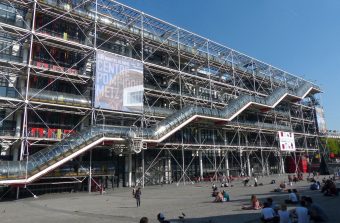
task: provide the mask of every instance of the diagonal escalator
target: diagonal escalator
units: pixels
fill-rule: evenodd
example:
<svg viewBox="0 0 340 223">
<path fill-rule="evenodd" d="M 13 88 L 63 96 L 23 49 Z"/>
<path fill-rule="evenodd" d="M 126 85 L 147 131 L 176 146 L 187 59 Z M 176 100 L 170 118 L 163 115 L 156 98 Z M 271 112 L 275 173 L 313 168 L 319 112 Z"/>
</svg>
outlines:
<svg viewBox="0 0 340 223">
<path fill-rule="evenodd" d="M 127 127 L 99 126 L 93 126 L 83 131 L 71 135 L 55 145 L 46 148 L 29 156 L 26 160 L 18 161 L 4 161 L 0 162 L 0 184 L 4 185 L 21 184 L 25 184 L 30 183 L 68 161 L 101 143 L 105 141 L 125 141 L 133 139 L 141 139 L 145 142 L 161 142 L 196 118 L 201 118 L 217 120 L 231 121 L 243 111 L 251 106 L 255 106 L 261 108 L 273 108 L 285 98 L 297 100 L 306 97 L 310 92 L 314 91 L 319 92 L 319 88 L 308 82 L 304 82 L 293 90 L 289 90 L 285 88 L 278 88 L 265 98 L 251 95 L 242 95 L 230 102 L 223 110 L 194 106 L 186 107 L 174 113 L 158 123 L 154 128 L 146 128 L 138 131 Z"/>
</svg>

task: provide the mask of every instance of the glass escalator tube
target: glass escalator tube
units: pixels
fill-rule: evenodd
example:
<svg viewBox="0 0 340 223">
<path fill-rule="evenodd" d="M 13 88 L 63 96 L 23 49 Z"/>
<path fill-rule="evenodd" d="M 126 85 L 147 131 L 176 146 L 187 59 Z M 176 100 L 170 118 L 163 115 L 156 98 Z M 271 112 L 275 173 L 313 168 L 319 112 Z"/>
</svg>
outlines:
<svg viewBox="0 0 340 223">
<path fill-rule="evenodd" d="M 81 132 L 82 136 L 86 142 L 90 142 L 88 143 L 92 142 L 96 135 L 95 132 L 92 131 L 92 128 L 89 129 L 85 131 Z"/>
<path fill-rule="evenodd" d="M 224 118 L 222 117 L 221 117 L 220 112 L 220 110 L 216 109 L 211 109 L 211 113 L 213 117 L 217 118 Z"/>
<path fill-rule="evenodd" d="M 0 179 L 7 179 L 8 177 L 8 169 L 9 161 L 0 161 Z"/>
<path fill-rule="evenodd" d="M 44 166 L 47 165 L 48 160 L 47 158 L 42 151 L 39 151 L 34 154 L 35 155 L 35 159 L 36 167 L 40 169 Z"/>
<path fill-rule="evenodd" d="M 59 143 L 56 143 L 58 144 L 52 146 L 51 148 L 50 146 L 48 151 L 46 151 L 45 155 L 46 153 L 46 158 L 47 156 L 50 163 L 51 160 L 55 160 L 55 158 L 59 156 L 60 154 L 61 156 L 62 151 L 59 146 Z"/>
<path fill-rule="evenodd" d="M 69 152 L 73 153 L 74 152 L 80 149 L 84 146 L 86 145 L 86 141 L 82 136 L 82 134 L 76 133 L 75 133 L 70 137 L 68 137 L 66 138 L 70 146 L 70 148 Z M 69 155 L 71 155 L 70 153 Z"/>
<path fill-rule="evenodd" d="M 8 162 L 8 169 L 7 167 L 8 173 L 8 179 L 11 179 L 18 178 L 18 174 L 20 173 L 19 168 L 20 168 L 19 161 L 11 161 L 13 162 Z"/>
</svg>

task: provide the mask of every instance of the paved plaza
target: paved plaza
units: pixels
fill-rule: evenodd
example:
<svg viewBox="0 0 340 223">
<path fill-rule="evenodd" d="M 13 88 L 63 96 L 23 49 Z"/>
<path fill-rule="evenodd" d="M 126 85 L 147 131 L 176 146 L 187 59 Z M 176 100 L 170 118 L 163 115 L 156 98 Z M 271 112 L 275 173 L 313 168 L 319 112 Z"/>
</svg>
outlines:
<svg viewBox="0 0 340 223">
<path fill-rule="evenodd" d="M 149 186 L 142 189 L 141 207 L 137 209 L 135 199 L 132 198 L 131 188 L 121 188 L 108 191 L 102 195 L 95 193 L 89 194 L 84 192 L 80 193 L 68 193 L 48 194 L 40 196 L 36 199 L 32 198 L 21 199 L 16 201 L 4 202 L 0 202 L 0 218 L 2 223 L 7 222 L 30 222 L 34 223 L 43 222 L 80 222 L 84 223 L 101 222 L 111 222 L 134 223 L 139 222 L 140 217 L 147 216 L 153 222 L 157 222 L 156 217 L 157 213 L 162 212 L 172 222 L 182 222 L 177 218 L 182 212 L 186 214 L 185 222 L 212 223 L 228 222 L 237 223 L 247 223 L 258 222 L 260 211 L 247 211 L 241 210 L 242 204 L 249 204 L 251 195 L 256 193 L 262 202 L 268 197 L 272 197 L 276 203 L 279 203 L 288 197 L 287 193 L 278 193 L 270 192 L 279 184 L 273 185 L 269 184 L 273 177 L 259 178 L 259 183 L 263 183 L 263 186 L 255 187 L 244 187 L 241 181 L 234 181 L 234 187 L 227 189 L 231 197 L 231 202 L 219 203 L 212 203 L 213 199 L 211 196 L 211 183 L 204 183 L 180 185 Z M 336 218 L 337 214 L 340 213 L 340 197 L 325 197 L 319 192 L 312 192 L 307 189 L 309 183 L 304 181 L 296 183 L 292 188 L 297 188 L 301 195 L 309 195 L 326 210 L 330 218 L 331 223 L 339 222 Z M 275 177 L 277 183 L 287 177 Z"/>
</svg>

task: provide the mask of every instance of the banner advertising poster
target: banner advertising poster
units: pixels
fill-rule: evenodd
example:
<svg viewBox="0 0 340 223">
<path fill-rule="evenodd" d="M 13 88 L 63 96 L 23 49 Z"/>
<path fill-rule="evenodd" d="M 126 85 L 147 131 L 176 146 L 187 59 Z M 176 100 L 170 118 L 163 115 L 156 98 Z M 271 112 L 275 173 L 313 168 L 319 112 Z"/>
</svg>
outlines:
<svg viewBox="0 0 340 223">
<path fill-rule="evenodd" d="M 139 113 L 143 113 L 143 96 L 144 92 L 143 81 L 143 65 L 141 61 L 136 60 L 115 54 L 99 50 L 98 49 L 96 60 L 95 98 L 95 107 L 103 109 L 122 111 Z"/>
<path fill-rule="evenodd" d="M 283 151 L 296 151 L 295 144 L 295 142 L 294 133 L 278 131 L 279 136 L 280 150 Z"/>
<path fill-rule="evenodd" d="M 317 107 L 315 108 L 317 121 L 319 133 L 324 134 L 328 133 L 327 132 L 327 128 L 325 119 L 324 114 L 324 112 L 323 108 L 319 107 Z"/>
</svg>

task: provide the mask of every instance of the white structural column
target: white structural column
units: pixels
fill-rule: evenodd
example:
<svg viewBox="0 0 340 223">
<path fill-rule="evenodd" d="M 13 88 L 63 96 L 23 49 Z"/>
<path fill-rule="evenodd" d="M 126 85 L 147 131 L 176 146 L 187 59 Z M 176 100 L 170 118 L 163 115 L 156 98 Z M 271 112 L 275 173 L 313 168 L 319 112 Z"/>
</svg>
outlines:
<svg viewBox="0 0 340 223">
<path fill-rule="evenodd" d="M 19 152 L 21 145 L 19 144 L 17 145 L 13 145 L 12 150 L 13 148 L 12 155 L 12 160 L 14 161 L 18 161 Z"/>
<path fill-rule="evenodd" d="M 240 160 L 240 164 L 241 170 L 240 174 L 242 177 L 245 173 L 244 172 L 243 159 L 242 154 L 242 150 L 241 148 L 239 152 Z"/>
<path fill-rule="evenodd" d="M 167 151 L 165 167 L 165 179 L 166 183 L 170 184 L 171 182 L 172 176 L 171 161 L 171 157 L 169 153 L 169 151 Z"/>
<path fill-rule="evenodd" d="M 19 139 L 21 132 L 22 116 L 22 111 L 18 110 L 16 113 L 15 117 L 16 121 L 15 137 L 18 137 Z M 13 159 L 11 160 L 16 161 L 17 161 L 19 156 L 19 152 L 21 145 L 19 144 L 14 144 L 12 148 L 12 153 Z"/>
<path fill-rule="evenodd" d="M 89 167 L 89 171 L 88 186 L 88 191 L 90 194 L 92 190 L 91 185 L 92 187 L 92 148 L 90 151 L 90 158 Z"/>
<path fill-rule="evenodd" d="M 142 185 L 143 189 L 145 185 L 145 157 L 144 150 L 142 150 Z"/>
<path fill-rule="evenodd" d="M 229 177 L 230 176 L 229 165 L 229 152 L 227 151 L 225 151 L 225 164 L 226 176 Z"/>
<path fill-rule="evenodd" d="M 201 180 L 203 177 L 203 155 L 201 149 L 199 152 L 199 162 L 200 176 Z"/>
<path fill-rule="evenodd" d="M 21 130 L 23 112 L 19 110 L 15 113 L 16 124 L 15 135 L 15 137 L 20 137 L 20 136 L 22 129 Z M 24 42 L 22 49 L 23 54 L 22 59 L 23 64 L 28 64 L 29 50 L 30 46 L 28 42 Z M 12 154 L 13 158 L 13 162 L 18 160 L 19 152 L 21 145 L 15 145 L 11 148 L 13 148 Z M 25 19 L 25 24 L 26 22 L 27 29 L 31 29 L 32 17 L 32 13 L 33 12 L 29 11 L 26 16 Z M 25 90 L 25 81 L 23 78 L 17 77 L 18 83 L 19 83 L 20 93 L 23 94 Z M 17 16 L 16 21 L 16 22 L 20 22 Z"/>
<path fill-rule="evenodd" d="M 261 160 L 262 174 L 264 177 L 265 173 L 265 165 L 263 157 L 263 149 L 261 149 Z"/>
<path fill-rule="evenodd" d="M 127 176 L 127 180 L 126 178 L 127 185 L 125 186 L 132 187 L 132 154 L 130 151 L 129 153 L 126 157 L 125 155 L 125 167 L 126 171 L 124 172 L 128 173 Z"/>
<path fill-rule="evenodd" d="M 247 169 L 248 175 L 249 177 L 253 174 L 251 172 L 250 159 L 250 154 L 248 151 L 246 154 L 247 164 Z"/>
<path fill-rule="evenodd" d="M 285 174 L 285 170 L 284 165 L 283 155 L 282 152 L 279 154 L 280 158 L 280 168 L 281 166 L 280 170 L 281 168 L 280 172 L 281 174 Z"/>
<path fill-rule="evenodd" d="M 15 137 L 20 137 L 21 130 L 22 118 L 22 111 L 17 111 L 16 114 L 16 124 Z"/>
<path fill-rule="evenodd" d="M 271 175 L 270 174 L 269 161 L 269 157 L 267 156 L 265 164 L 267 176 Z"/>
</svg>

